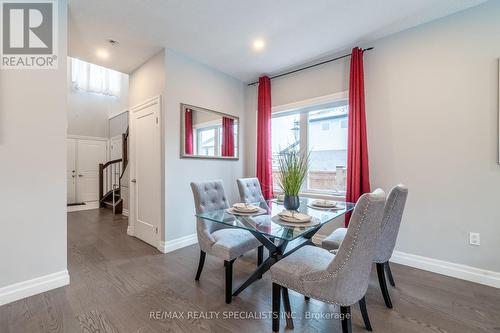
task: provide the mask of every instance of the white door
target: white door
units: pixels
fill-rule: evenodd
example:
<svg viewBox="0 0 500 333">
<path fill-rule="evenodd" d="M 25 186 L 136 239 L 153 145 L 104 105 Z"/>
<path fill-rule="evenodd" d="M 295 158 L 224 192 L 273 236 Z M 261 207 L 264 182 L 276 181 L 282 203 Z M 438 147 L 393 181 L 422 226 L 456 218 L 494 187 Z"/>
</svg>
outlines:
<svg viewBox="0 0 500 333">
<path fill-rule="evenodd" d="M 159 232 L 161 217 L 161 172 L 160 129 L 159 125 L 160 111 L 160 98 L 157 98 L 133 109 L 131 113 L 131 138 L 133 147 L 131 151 L 131 191 L 133 195 L 131 206 L 133 205 L 133 211 L 131 215 L 134 235 L 144 241 L 156 247 L 159 247 Z"/>
<path fill-rule="evenodd" d="M 98 140 L 79 140 L 77 142 L 77 199 L 81 202 L 94 202 L 99 200 L 99 163 L 105 163 L 107 159 L 107 142 Z"/>
<path fill-rule="evenodd" d="M 123 154 L 122 149 L 122 135 L 111 138 L 110 143 L 110 160 L 121 159 Z"/>
<path fill-rule="evenodd" d="M 67 148 L 67 203 L 70 204 L 76 203 L 76 178 L 77 174 L 76 165 L 76 139 L 68 139 L 66 144 Z"/>
</svg>

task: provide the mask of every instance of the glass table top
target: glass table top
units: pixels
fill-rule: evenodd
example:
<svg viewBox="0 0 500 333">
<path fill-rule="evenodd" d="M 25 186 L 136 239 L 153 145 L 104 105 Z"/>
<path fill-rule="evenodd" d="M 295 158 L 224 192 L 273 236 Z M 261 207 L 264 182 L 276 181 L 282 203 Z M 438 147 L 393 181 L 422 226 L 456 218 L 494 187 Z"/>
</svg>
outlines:
<svg viewBox="0 0 500 333">
<path fill-rule="evenodd" d="M 240 215 L 233 215 L 225 209 L 196 214 L 197 217 L 214 222 L 259 233 L 268 237 L 272 237 L 288 241 L 291 241 L 299 237 L 315 230 L 354 209 L 354 203 L 337 202 L 337 207 L 332 209 L 327 209 L 313 208 L 311 205 L 314 199 L 301 197 L 298 212 L 312 216 L 311 223 L 294 223 L 291 225 L 280 220 L 278 214 L 285 210 L 283 203 L 280 203 L 273 199 L 252 204 L 261 207 L 266 211 L 259 215 L 244 216 Z"/>
</svg>

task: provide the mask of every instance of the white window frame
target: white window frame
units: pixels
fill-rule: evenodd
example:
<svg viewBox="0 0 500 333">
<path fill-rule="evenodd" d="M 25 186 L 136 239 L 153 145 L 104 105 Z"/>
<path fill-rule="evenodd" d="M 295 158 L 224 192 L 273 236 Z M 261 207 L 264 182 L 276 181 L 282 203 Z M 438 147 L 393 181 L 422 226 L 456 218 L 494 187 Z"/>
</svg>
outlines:
<svg viewBox="0 0 500 333">
<path fill-rule="evenodd" d="M 200 131 L 213 130 L 211 129 L 215 130 L 214 145 L 214 156 L 217 157 L 221 155 L 220 146 L 220 133 L 222 130 L 222 125 L 221 125 L 217 123 L 212 124 L 212 122 L 208 122 L 194 127 L 196 140 L 194 140 L 196 146 L 194 147 L 196 152 L 199 153 L 198 148 L 200 142 L 199 141 L 199 135 Z"/>
<path fill-rule="evenodd" d="M 322 96 L 282 105 L 272 107 L 272 114 L 283 113 L 287 113 L 316 104 L 322 104 L 334 102 L 342 100 L 348 100 L 348 91 L 343 91 L 341 92 Z M 332 191 L 316 190 L 312 190 L 308 189 L 308 176 L 307 176 L 302 186 L 300 194 L 302 196 L 321 199 L 345 200 L 345 195 L 338 194 Z M 305 112 L 300 114 L 300 152 L 305 153 L 309 146 L 309 131 L 308 120 L 309 114 Z"/>
</svg>

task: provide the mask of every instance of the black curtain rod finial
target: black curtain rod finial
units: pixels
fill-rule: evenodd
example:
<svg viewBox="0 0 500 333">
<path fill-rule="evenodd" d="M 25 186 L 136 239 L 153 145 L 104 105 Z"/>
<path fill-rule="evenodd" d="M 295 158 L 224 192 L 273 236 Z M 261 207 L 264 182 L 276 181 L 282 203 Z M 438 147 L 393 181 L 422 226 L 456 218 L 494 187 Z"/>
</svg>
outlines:
<svg viewBox="0 0 500 333">
<path fill-rule="evenodd" d="M 287 72 L 270 77 L 269 76 L 270 80 L 284 76 L 302 71 L 308 69 L 328 63 L 345 58 L 351 56 L 351 54 L 346 54 L 341 56 L 327 60 L 314 64 L 310 65 L 297 69 Z M 374 47 L 370 47 L 363 49 L 363 51 L 369 51 L 374 49 Z M 256 82 L 249 83 L 248 86 L 252 86 L 253 85 L 258 84 L 258 81 L 254 81 Z"/>
</svg>

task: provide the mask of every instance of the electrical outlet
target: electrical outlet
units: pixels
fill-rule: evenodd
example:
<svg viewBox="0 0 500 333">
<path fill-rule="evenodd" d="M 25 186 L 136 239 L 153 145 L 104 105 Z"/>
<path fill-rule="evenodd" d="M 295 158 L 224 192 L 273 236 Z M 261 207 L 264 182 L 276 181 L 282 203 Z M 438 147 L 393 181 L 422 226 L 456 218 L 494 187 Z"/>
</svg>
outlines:
<svg viewBox="0 0 500 333">
<path fill-rule="evenodd" d="M 478 233 L 470 232 L 469 235 L 469 245 L 479 246 L 480 244 L 480 234 Z"/>
</svg>

